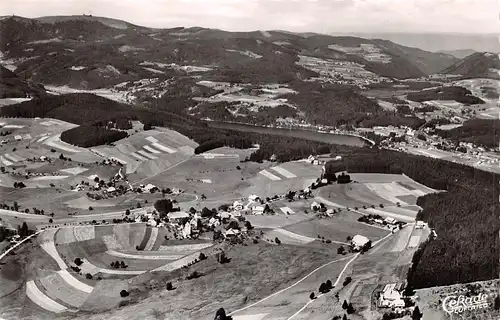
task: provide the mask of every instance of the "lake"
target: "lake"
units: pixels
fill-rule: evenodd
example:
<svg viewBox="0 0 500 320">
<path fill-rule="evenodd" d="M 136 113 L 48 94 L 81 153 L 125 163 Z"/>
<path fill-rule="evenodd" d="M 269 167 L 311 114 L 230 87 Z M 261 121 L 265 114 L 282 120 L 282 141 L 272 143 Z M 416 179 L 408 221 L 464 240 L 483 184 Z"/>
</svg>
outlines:
<svg viewBox="0 0 500 320">
<path fill-rule="evenodd" d="M 327 133 L 320 132 L 302 129 L 296 129 L 274 128 L 259 126 L 237 123 L 233 123 L 214 121 L 207 121 L 207 123 L 210 127 L 245 132 L 252 132 L 264 134 L 277 135 L 299 138 L 331 144 L 355 146 L 356 147 L 362 147 L 368 144 L 367 140 L 357 136 Z"/>
</svg>

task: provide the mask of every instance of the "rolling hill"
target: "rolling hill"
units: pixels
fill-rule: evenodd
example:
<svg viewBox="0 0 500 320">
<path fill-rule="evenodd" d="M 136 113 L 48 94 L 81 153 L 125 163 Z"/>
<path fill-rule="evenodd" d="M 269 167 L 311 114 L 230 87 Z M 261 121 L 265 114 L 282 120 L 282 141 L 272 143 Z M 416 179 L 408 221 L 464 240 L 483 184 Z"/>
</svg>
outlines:
<svg viewBox="0 0 500 320">
<path fill-rule="evenodd" d="M 154 77 L 168 78 L 179 75 L 179 70 L 171 69 L 170 65 L 207 67 L 206 75 L 226 76 L 236 72 L 242 75 L 240 81 L 272 81 L 288 82 L 298 78 L 305 78 L 315 75 L 295 63 L 300 55 L 304 55 L 358 63 L 365 66 L 366 70 L 391 78 L 406 78 L 419 77 L 445 68 L 454 62 L 453 57 L 438 53 L 433 53 L 401 46 L 389 41 L 364 39 L 353 37 L 336 37 L 316 34 L 308 36 L 280 31 L 231 32 L 196 27 L 190 28 L 153 29 L 134 25 L 124 21 L 93 16 L 57 16 L 32 19 L 9 17 L 0 20 L 0 50 L 6 53 L 6 58 L 15 60 L 18 74 L 44 84 L 57 85 L 65 84 L 76 88 L 89 89 L 109 87 L 120 83 Z M 152 61 L 163 66 L 147 68 L 139 64 Z M 271 68 L 273 74 L 286 74 L 283 76 L 266 76 Z"/>
<path fill-rule="evenodd" d="M 448 74 L 461 75 L 465 78 L 485 78 L 500 79 L 499 71 L 500 69 L 500 60 L 498 54 L 491 53 L 487 52 L 477 52 L 462 59 L 442 71 L 442 73 Z"/>
</svg>

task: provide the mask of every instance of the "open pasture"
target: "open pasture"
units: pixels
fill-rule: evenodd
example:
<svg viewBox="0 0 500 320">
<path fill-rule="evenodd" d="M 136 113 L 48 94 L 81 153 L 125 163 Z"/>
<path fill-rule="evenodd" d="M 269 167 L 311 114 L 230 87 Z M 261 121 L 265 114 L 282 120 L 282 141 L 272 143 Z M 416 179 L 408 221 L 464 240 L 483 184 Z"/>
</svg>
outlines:
<svg viewBox="0 0 500 320">
<path fill-rule="evenodd" d="M 89 170 L 88 168 L 78 167 L 71 167 L 73 168 L 61 169 L 59 171 L 67 174 L 76 175 L 80 174 Z"/>
<path fill-rule="evenodd" d="M 247 163 L 240 163 L 235 159 L 219 159 L 218 161 L 206 160 L 202 158 L 190 158 L 171 169 L 145 180 L 141 183 L 150 183 L 160 186 L 165 185 L 167 180 L 169 185 L 171 185 L 186 191 L 188 193 L 205 194 L 208 200 L 228 196 L 233 199 L 237 198 L 242 196 L 239 191 L 249 186 L 248 178 L 255 174 L 255 164 Z M 213 183 L 205 183 L 201 181 L 208 179 Z M 239 165 L 241 170 L 236 169 Z"/>
<path fill-rule="evenodd" d="M 284 227 L 288 225 L 295 224 L 312 218 L 312 215 L 308 215 L 301 213 L 292 214 L 288 215 L 280 214 L 281 213 L 274 215 L 247 215 L 246 219 L 251 222 L 252 226 L 259 228 L 273 228 Z"/>
<path fill-rule="evenodd" d="M 107 252 L 103 252 L 95 255 L 90 258 L 86 258 L 94 265 L 99 268 L 120 271 L 145 271 L 160 267 L 166 264 L 175 259 L 169 259 L 169 257 L 165 257 L 161 258 L 158 255 L 158 259 L 138 259 L 130 255 L 118 256 L 112 255 Z M 115 269 L 111 267 L 111 263 L 117 261 L 121 261 L 123 260 L 128 267 L 125 269 L 120 269 L 122 268 Z"/>
<path fill-rule="evenodd" d="M 37 305 L 42 308 L 48 311 L 56 313 L 62 313 L 68 311 L 68 308 L 54 300 L 49 297 L 41 291 L 35 283 L 35 281 L 31 280 L 26 283 L 26 294 L 29 299 Z"/>
<path fill-rule="evenodd" d="M 87 297 L 89 293 L 78 289 L 70 285 L 63 279 L 59 273 L 54 273 L 46 277 L 41 278 L 37 281 L 44 290 L 43 290 L 49 298 L 55 301 L 61 301 L 64 306 L 70 307 L 77 308 L 83 304 Z"/>
<path fill-rule="evenodd" d="M 402 206 L 407 204 L 396 197 L 412 195 L 412 190 L 409 190 L 398 184 L 394 182 L 391 183 L 366 183 L 365 185 L 374 193 L 392 203 L 400 202 Z"/>
<path fill-rule="evenodd" d="M 310 186 L 317 178 L 301 178 L 274 180 L 272 180 L 265 176 L 261 174 L 253 177 L 247 180 L 252 185 L 241 191 L 243 196 L 248 196 L 254 194 L 264 198 L 268 196 L 271 197 L 274 195 L 279 195 L 287 193 L 289 191 L 296 191 L 304 189 Z"/>
<path fill-rule="evenodd" d="M 395 219 L 401 221 L 409 223 L 414 222 L 416 217 L 417 212 L 416 211 L 406 210 L 400 210 L 399 213 L 394 213 L 393 210 L 390 211 L 385 208 L 379 208 L 375 209 L 371 208 L 363 209 L 362 208 L 358 211 L 368 214 L 377 214 L 385 218 L 390 217 Z M 400 209 L 402 208 L 397 208 Z"/>
<path fill-rule="evenodd" d="M 316 239 L 293 232 L 281 228 L 278 228 L 265 232 L 263 238 L 274 242 L 275 238 L 279 239 L 281 243 L 286 244 L 299 246 L 308 244 L 316 240 Z"/>
<path fill-rule="evenodd" d="M 120 302 L 124 300 L 120 296 L 120 290 L 129 290 L 128 281 L 113 279 L 104 279 L 99 281 L 94 288 L 93 292 L 86 300 L 82 306 L 80 306 L 80 310 L 96 312 L 101 312 L 119 307 Z"/>
<path fill-rule="evenodd" d="M 116 205 L 116 203 L 112 201 L 108 200 L 100 200 L 98 201 L 90 199 L 85 196 L 80 196 L 80 197 L 64 202 L 65 205 L 70 208 L 87 210 L 90 207 L 97 208 L 108 207 L 112 207 Z"/>
<path fill-rule="evenodd" d="M 334 262 L 325 266 L 295 285 L 290 287 L 278 294 L 267 299 L 256 305 L 234 314 L 237 316 L 242 316 L 262 313 L 267 314 L 266 319 L 288 319 L 310 301 L 309 294 L 312 292 L 317 292 L 317 287 L 323 282 L 330 280 L 334 283 L 341 272 L 344 266 L 347 261 L 347 257 L 338 256 L 340 261 Z M 288 286 L 297 282 L 301 277 L 297 277 L 288 284 Z M 334 258 L 330 258 L 329 261 L 335 261 Z M 275 290 L 276 292 L 281 286 Z"/>
<path fill-rule="evenodd" d="M 381 238 L 389 233 L 388 231 L 368 225 L 358 222 L 357 219 L 361 216 L 353 212 L 341 211 L 330 218 L 320 219 L 316 218 L 309 221 L 298 223 L 283 228 L 289 231 L 312 238 L 316 238 L 319 236 L 332 240 L 332 242 L 346 243 L 349 236 L 353 236 L 357 234 L 365 236 L 373 242 Z"/>
<path fill-rule="evenodd" d="M 362 183 L 354 183 L 350 184 L 333 184 L 325 186 L 319 189 L 319 195 L 326 200 L 330 201 L 344 207 L 348 207 L 352 208 L 356 207 L 369 206 L 373 205 L 378 206 L 381 204 L 386 205 L 392 204 L 391 202 L 377 195 Z"/>
</svg>

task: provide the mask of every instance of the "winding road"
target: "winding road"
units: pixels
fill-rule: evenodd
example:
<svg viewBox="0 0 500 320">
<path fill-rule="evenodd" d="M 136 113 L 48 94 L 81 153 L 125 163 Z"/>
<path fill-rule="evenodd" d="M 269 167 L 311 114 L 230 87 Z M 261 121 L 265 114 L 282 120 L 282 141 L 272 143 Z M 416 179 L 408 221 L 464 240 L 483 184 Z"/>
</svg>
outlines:
<svg viewBox="0 0 500 320">
<path fill-rule="evenodd" d="M 336 259 L 326 263 L 315 269 L 305 276 L 296 282 L 287 287 L 276 292 L 256 302 L 242 308 L 233 311 L 228 315 L 235 316 L 236 314 L 258 305 L 296 286 L 322 269 L 334 263 L 350 259 L 349 260 L 344 267 L 338 276 L 333 286 L 334 288 L 338 285 L 341 280 L 343 275 L 351 263 L 355 261 L 359 257 L 360 253 L 356 253 L 356 254 L 345 257 L 344 258 Z M 310 300 L 307 295 L 308 302 L 296 312 L 291 316 L 286 319 L 290 320 L 297 316 L 311 304 L 318 300 L 320 298 L 326 294 L 319 294 L 316 299 Z M 393 235 L 393 233 L 389 233 L 389 234 L 382 238 L 374 242 L 372 246 L 373 247 L 387 239 Z"/>
</svg>

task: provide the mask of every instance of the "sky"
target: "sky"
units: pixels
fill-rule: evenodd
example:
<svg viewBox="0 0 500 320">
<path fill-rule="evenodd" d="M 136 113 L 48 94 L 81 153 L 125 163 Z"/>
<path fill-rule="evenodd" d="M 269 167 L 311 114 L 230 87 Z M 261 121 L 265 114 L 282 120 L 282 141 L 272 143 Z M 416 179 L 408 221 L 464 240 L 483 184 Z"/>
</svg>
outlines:
<svg viewBox="0 0 500 320">
<path fill-rule="evenodd" d="M 500 11 L 499 0 L 0 0 L 0 15 L 16 15 L 30 18 L 44 16 L 89 14 L 124 20 L 138 25 L 159 28 L 199 26 L 234 31 L 263 30 L 285 30 L 297 32 L 319 32 L 324 33 L 341 32 L 368 32 L 457 33 L 497 33 L 500 29 L 499 15 Z"/>
</svg>

